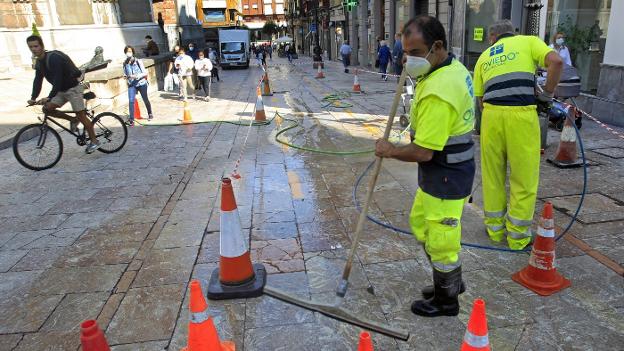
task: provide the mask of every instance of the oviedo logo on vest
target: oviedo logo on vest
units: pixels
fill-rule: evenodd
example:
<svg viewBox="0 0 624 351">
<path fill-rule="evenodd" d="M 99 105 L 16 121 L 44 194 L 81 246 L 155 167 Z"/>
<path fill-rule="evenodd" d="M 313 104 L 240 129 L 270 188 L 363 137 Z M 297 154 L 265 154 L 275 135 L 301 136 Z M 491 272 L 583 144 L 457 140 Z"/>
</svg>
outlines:
<svg viewBox="0 0 624 351">
<path fill-rule="evenodd" d="M 495 67 L 505 65 L 508 61 L 512 61 L 516 59 L 519 55 L 519 51 L 507 53 L 504 52 L 504 44 L 500 44 L 495 46 L 491 47 L 489 53 L 490 59 L 482 65 L 483 72 L 486 72 Z M 496 55 L 499 56 L 492 57 Z"/>
<path fill-rule="evenodd" d="M 490 52 L 489 55 L 490 57 L 496 55 L 503 53 L 504 49 L 504 44 L 500 44 L 490 48 Z"/>
</svg>

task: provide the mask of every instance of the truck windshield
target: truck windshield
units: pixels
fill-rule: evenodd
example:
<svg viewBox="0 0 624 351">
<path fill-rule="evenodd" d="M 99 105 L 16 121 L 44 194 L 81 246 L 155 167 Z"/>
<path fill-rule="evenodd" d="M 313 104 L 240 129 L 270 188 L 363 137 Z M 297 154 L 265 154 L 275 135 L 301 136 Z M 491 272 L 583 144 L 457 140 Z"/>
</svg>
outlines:
<svg viewBox="0 0 624 351">
<path fill-rule="evenodd" d="M 245 44 L 241 42 L 229 42 L 225 43 L 221 43 L 221 52 L 226 53 L 232 54 L 239 53 L 244 53 L 245 51 Z"/>
</svg>

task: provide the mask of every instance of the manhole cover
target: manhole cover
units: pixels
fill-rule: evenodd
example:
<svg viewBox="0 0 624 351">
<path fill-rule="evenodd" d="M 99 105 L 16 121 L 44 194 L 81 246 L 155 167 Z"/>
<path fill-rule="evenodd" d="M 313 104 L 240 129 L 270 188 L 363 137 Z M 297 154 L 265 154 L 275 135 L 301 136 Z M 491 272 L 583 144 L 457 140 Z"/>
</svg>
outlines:
<svg viewBox="0 0 624 351">
<path fill-rule="evenodd" d="M 618 147 L 613 147 L 609 148 L 603 148 L 590 150 L 592 151 L 599 154 L 612 158 L 616 159 L 620 159 L 624 158 L 624 148 Z"/>
<path fill-rule="evenodd" d="M 588 193 L 585 197 L 582 207 L 578 215 L 577 219 L 580 223 L 587 224 L 624 220 L 624 203 L 616 199 L 613 199 L 600 193 Z M 570 216 L 572 216 L 576 210 L 580 199 L 580 195 L 571 195 L 567 196 L 555 197 L 546 199 L 551 202 L 556 209 Z"/>
</svg>

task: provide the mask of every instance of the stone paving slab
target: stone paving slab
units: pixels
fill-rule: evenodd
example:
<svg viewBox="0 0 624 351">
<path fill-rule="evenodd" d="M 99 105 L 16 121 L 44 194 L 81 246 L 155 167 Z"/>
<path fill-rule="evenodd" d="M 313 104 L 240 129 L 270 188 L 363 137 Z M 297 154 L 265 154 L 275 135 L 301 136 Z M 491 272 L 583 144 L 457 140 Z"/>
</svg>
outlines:
<svg viewBox="0 0 624 351">
<path fill-rule="evenodd" d="M 106 336 L 110 344 L 131 343 L 167 339 L 172 335 L 184 290 L 184 284 L 174 284 L 130 289 L 119 307 L 106 332 Z"/>
</svg>

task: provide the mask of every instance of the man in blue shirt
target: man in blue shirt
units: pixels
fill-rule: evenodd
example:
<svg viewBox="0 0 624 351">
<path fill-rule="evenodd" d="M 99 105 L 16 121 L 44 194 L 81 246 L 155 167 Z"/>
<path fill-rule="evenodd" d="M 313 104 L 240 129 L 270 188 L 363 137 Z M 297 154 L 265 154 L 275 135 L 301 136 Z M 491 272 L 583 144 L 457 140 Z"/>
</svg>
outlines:
<svg viewBox="0 0 624 351">
<path fill-rule="evenodd" d="M 395 34 L 395 43 L 392 52 L 394 74 L 399 75 L 401 75 L 403 67 L 402 63 L 403 53 L 403 48 L 401 40 L 401 34 L 400 32 Z M 397 80 L 398 82 L 398 77 Z"/>
<path fill-rule="evenodd" d="M 352 50 L 347 41 L 344 41 L 342 45 L 339 50 L 342 58 L 342 62 L 344 67 L 344 71 L 345 73 L 349 73 L 348 67 L 350 64 L 350 56 L 352 52 Z"/>
</svg>

